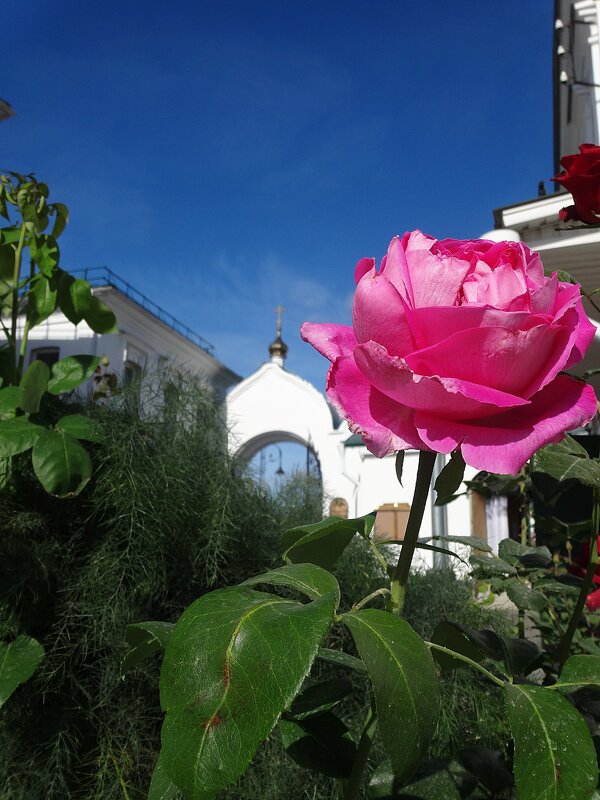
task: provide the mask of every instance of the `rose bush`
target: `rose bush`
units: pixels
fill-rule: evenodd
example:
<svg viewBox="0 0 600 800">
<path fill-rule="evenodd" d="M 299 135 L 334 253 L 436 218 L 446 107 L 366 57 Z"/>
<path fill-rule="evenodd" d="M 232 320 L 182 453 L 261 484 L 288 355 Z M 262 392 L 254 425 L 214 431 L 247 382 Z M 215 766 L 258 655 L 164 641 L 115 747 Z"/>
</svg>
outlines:
<svg viewBox="0 0 600 800">
<path fill-rule="evenodd" d="M 460 447 L 467 465 L 493 472 L 515 474 L 540 446 L 560 441 L 565 432 L 589 422 L 598 408 L 592 387 L 560 372 L 581 360 L 596 331 L 583 310 L 578 287 L 544 275 L 541 258 L 521 243 L 478 240 L 437 240 L 417 231 L 393 239 L 378 272 L 373 258 L 358 261 L 352 325 L 304 323 L 300 335 L 332 362 L 327 379 L 327 396 L 373 453 L 380 457 L 407 448 L 449 453 Z"/>
<path fill-rule="evenodd" d="M 562 221 L 581 221 L 591 224 L 600 224 L 600 147 L 592 144 L 580 144 L 580 153 L 565 156 L 561 159 L 560 163 L 564 171 L 552 179 L 564 186 L 573 196 L 574 204 L 564 208 L 558 213 Z"/>
</svg>

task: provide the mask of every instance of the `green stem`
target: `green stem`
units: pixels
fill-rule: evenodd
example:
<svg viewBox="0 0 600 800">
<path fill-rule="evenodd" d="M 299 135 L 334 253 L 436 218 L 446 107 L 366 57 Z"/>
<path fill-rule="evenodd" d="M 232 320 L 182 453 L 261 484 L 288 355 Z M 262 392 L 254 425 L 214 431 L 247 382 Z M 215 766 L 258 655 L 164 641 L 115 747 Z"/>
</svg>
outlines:
<svg viewBox="0 0 600 800">
<path fill-rule="evenodd" d="M 17 326 L 19 311 L 19 287 L 18 287 L 21 268 L 22 255 L 25 239 L 26 230 L 25 223 L 22 223 L 20 231 L 20 235 L 15 255 L 13 275 L 12 301 L 11 316 L 11 339 L 9 343 L 13 372 L 13 383 L 18 385 L 19 381 L 16 346 Z"/>
<path fill-rule="evenodd" d="M 500 687 L 505 687 L 505 681 L 501 680 L 488 670 L 468 657 L 443 646 L 430 642 L 425 642 L 430 649 L 435 649 L 461 661 L 462 661 L 481 673 L 494 683 Z"/>
<path fill-rule="evenodd" d="M 418 468 L 415 489 L 401 552 L 391 580 L 391 596 L 387 606 L 388 610 L 398 614 L 402 614 L 405 598 L 406 586 L 428 496 L 434 466 L 437 454 L 430 451 L 420 451 Z"/>
<path fill-rule="evenodd" d="M 374 704 L 372 704 L 367 713 L 363 730 L 357 749 L 352 768 L 351 773 L 344 787 L 343 800 L 357 800 L 360 794 L 363 776 L 367 763 L 377 724 L 377 718 Z"/>
<path fill-rule="evenodd" d="M 359 610 L 363 607 L 373 599 L 378 596 L 389 595 L 390 593 L 389 589 L 385 588 L 380 588 L 371 593 L 367 596 L 352 606 L 349 613 L 354 612 Z"/>
<path fill-rule="evenodd" d="M 568 628 L 559 645 L 559 662 L 558 671 L 559 677 L 565 662 L 569 656 L 574 635 L 584 610 L 587 597 L 591 590 L 598 562 L 598 531 L 600 519 L 600 489 L 595 489 L 594 494 L 592 520 L 592 530 L 589 543 L 589 555 L 587 569 L 574 610 L 569 622 Z"/>
</svg>

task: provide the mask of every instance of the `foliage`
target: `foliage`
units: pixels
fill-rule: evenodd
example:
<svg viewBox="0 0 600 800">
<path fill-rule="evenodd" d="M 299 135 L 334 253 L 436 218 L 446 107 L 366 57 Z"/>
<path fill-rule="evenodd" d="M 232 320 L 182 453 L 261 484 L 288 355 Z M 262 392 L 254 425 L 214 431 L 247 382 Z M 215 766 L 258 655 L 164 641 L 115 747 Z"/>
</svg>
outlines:
<svg viewBox="0 0 600 800">
<path fill-rule="evenodd" d="M 156 758 L 160 720 L 157 665 L 151 657 L 122 678 L 122 662 L 129 648 L 123 634 L 128 625 L 144 619 L 175 621 L 184 607 L 208 590 L 269 569 L 274 564 L 280 528 L 307 522 L 320 511 L 321 501 L 312 485 L 302 492 L 300 476 L 274 496 L 240 475 L 239 467 L 228 458 L 222 412 L 207 389 L 188 377 L 168 373 L 161 379 L 149 376 L 143 412 L 137 387 L 131 385 L 109 403 L 87 410 L 74 400 L 47 397 L 45 414 L 52 424 L 63 417 L 90 413 L 105 433 L 102 447 L 92 450 L 95 473 L 87 487 L 68 506 L 41 490 L 26 456 L 16 457 L 12 485 L 1 490 L 0 522 L 3 532 L 3 557 L 0 561 L 0 633 L 7 637 L 34 635 L 42 642 L 47 656 L 30 682 L 19 687 L 2 709 L 0 720 L 0 797 L 10 800 L 61 800 L 65 797 L 104 800 L 124 798 L 124 785 L 132 798 L 144 796 Z"/>
<path fill-rule="evenodd" d="M 41 361 L 32 361 L 25 370 L 25 358 L 30 331 L 58 309 L 75 325 L 84 320 L 93 331 L 100 333 L 116 332 L 115 316 L 91 291 L 90 283 L 74 277 L 60 267 L 60 253 L 57 241 L 69 219 L 65 204 L 49 202 L 49 186 L 28 175 L 9 172 L 0 176 L 0 214 L 8 224 L 0 229 L 0 312 L 4 342 L 0 349 L 0 456 L 4 463 L 3 474 L 8 474 L 12 457 L 31 450 L 33 470 L 45 490 L 55 496 L 67 498 L 77 495 L 90 480 L 92 469 L 90 456 L 79 440 L 98 441 L 101 437 L 100 429 L 92 432 L 82 420 L 59 419 L 50 424 L 44 414 L 45 395 L 57 395 L 74 390 L 93 375 L 100 361 L 97 357 L 82 355 L 70 356 L 49 367 Z"/>
<path fill-rule="evenodd" d="M 207 595 L 183 613 L 166 645 L 161 680 L 161 703 L 166 714 L 161 733 L 162 747 L 148 800 L 180 792 L 191 800 L 212 800 L 244 773 L 260 742 L 278 724 L 286 752 L 301 766 L 338 780 L 339 798 L 355 800 L 363 795 L 370 750 L 377 736 L 387 757 L 369 784 L 372 797 L 511 796 L 515 787 L 521 800 L 590 799 L 599 779 L 594 742 L 582 714 L 592 714 L 595 688 L 600 689 L 600 657 L 577 656 L 588 661 L 568 660 L 574 631 L 595 560 L 591 560 L 569 627 L 561 639 L 557 661 L 548 660 L 536 642 L 525 637 L 525 611 L 540 611 L 548 605 L 545 588 L 552 562 L 550 550 L 527 543 L 526 477 L 517 481 L 523 518 L 521 542 L 502 541 L 499 556 L 470 556 L 475 576 L 509 595 L 519 611 L 518 637 L 510 630 L 493 630 L 442 620 L 425 641 L 402 616 L 406 603 L 408 568 L 419 541 L 418 533 L 434 463 L 431 453 L 420 454 L 415 496 L 397 567 L 391 570 L 371 536 L 373 514 L 353 521 L 333 517 L 284 532 L 280 543 L 286 566 L 233 587 Z M 475 744 L 438 762 L 428 761 L 440 717 L 444 676 L 469 667 L 488 685 L 492 704 L 503 698 L 515 755 Z M 377 587 L 348 608 L 340 604 L 341 590 L 330 570 L 357 536 L 369 547 L 379 568 Z M 533 469 L 552 479 L 594 482 L 595 461 L 568 439 L 563 445 L 540 454 Z M 460 486 L 464 464 L 454 458 L 436 485 L 440 502 L 448 502 Z M 355 693 L 368 708 L 359 737 L 342 701 Z M 337 636 L 338 665 L 347 671 L 344 679 L 322 679 L 319 660 L 332 661 L 331 638 Z M 301 604 L 277 592 L 283 586 L 309 595 L 310 602 Z M 592 692 L 592 705 L 564 696 L 586 689 Z M 267 593 L 248 592 L 247 586 L 270 584 Z M 299 614 L 311 619 L 300 640 Z M 593 532 L 600 518 L 600 502 L 596 499 Z M 302 691 L 302 675 L 317 666 Z M 397 475 L 401 478 L 402 458 L 397 460 Z M 478 541 L 462 541 L 480 550 Z M 597 559 L 596 532 L 591 537 Z M 279 633 L 282 623 L 290 636 Z M 313 707 L 304 699 L 315 698 Z"/>
</svg>

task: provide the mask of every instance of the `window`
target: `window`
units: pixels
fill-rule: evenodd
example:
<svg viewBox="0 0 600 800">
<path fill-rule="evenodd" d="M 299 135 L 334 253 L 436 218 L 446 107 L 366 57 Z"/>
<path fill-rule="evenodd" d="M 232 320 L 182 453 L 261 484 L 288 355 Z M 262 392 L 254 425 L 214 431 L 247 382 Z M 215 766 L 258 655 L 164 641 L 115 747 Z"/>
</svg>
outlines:
<svg viewBox="0 0 600 800">
<path fill-rule="evenodd" d="M 32 349 L 30 356 L 30 363 L 37 361 L 43 361 L 49 368 L 58 361 L 60 356 L 60 348 L 56 347 L 45 347 L 41 348 Z"/>
<path fill-rule="evenodd" d="M 141 368 L 139 364 L 133 361 L 127 360 L 124 362 L 123 375 L 123 384 L 127 385 L 138 382 L 141 376 Z"/>
</svg>

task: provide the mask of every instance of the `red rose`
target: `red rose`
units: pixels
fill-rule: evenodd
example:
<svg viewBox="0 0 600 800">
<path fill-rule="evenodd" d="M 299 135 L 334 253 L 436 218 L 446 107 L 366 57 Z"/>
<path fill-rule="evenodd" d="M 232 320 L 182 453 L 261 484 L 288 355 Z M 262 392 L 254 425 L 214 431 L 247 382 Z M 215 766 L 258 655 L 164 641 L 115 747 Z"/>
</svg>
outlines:
<svg viewBox="0 0 600 800">
<path fill-rule="evenodd" d="M 582 545 L 579 557 L 573 559 L 573 561 L 568 570 L 571 574 L 582 578 L 586 575 L 589 558 L 589 542 Z M 592 586 L 592 591 L 587 595 L 586 606 L 590 611 L 597 611 L 600 607 L 600 562 L 596 568 Z M 600 535 L 597 542 L 600 548 Z"/>
<path fill-rule="evenodd" d="M 563 208 L 559 213 L 560 219 L 564 221 L 581 221 L 590 224 L 600 224 L 600 147 L 592 144 L 580 144 L 580 153 L 565 156 L 561 159 L 560 163 L 564 171 L 552 179 L 563 186 L 573 195 L 574 205 Z"/>
</svg>

